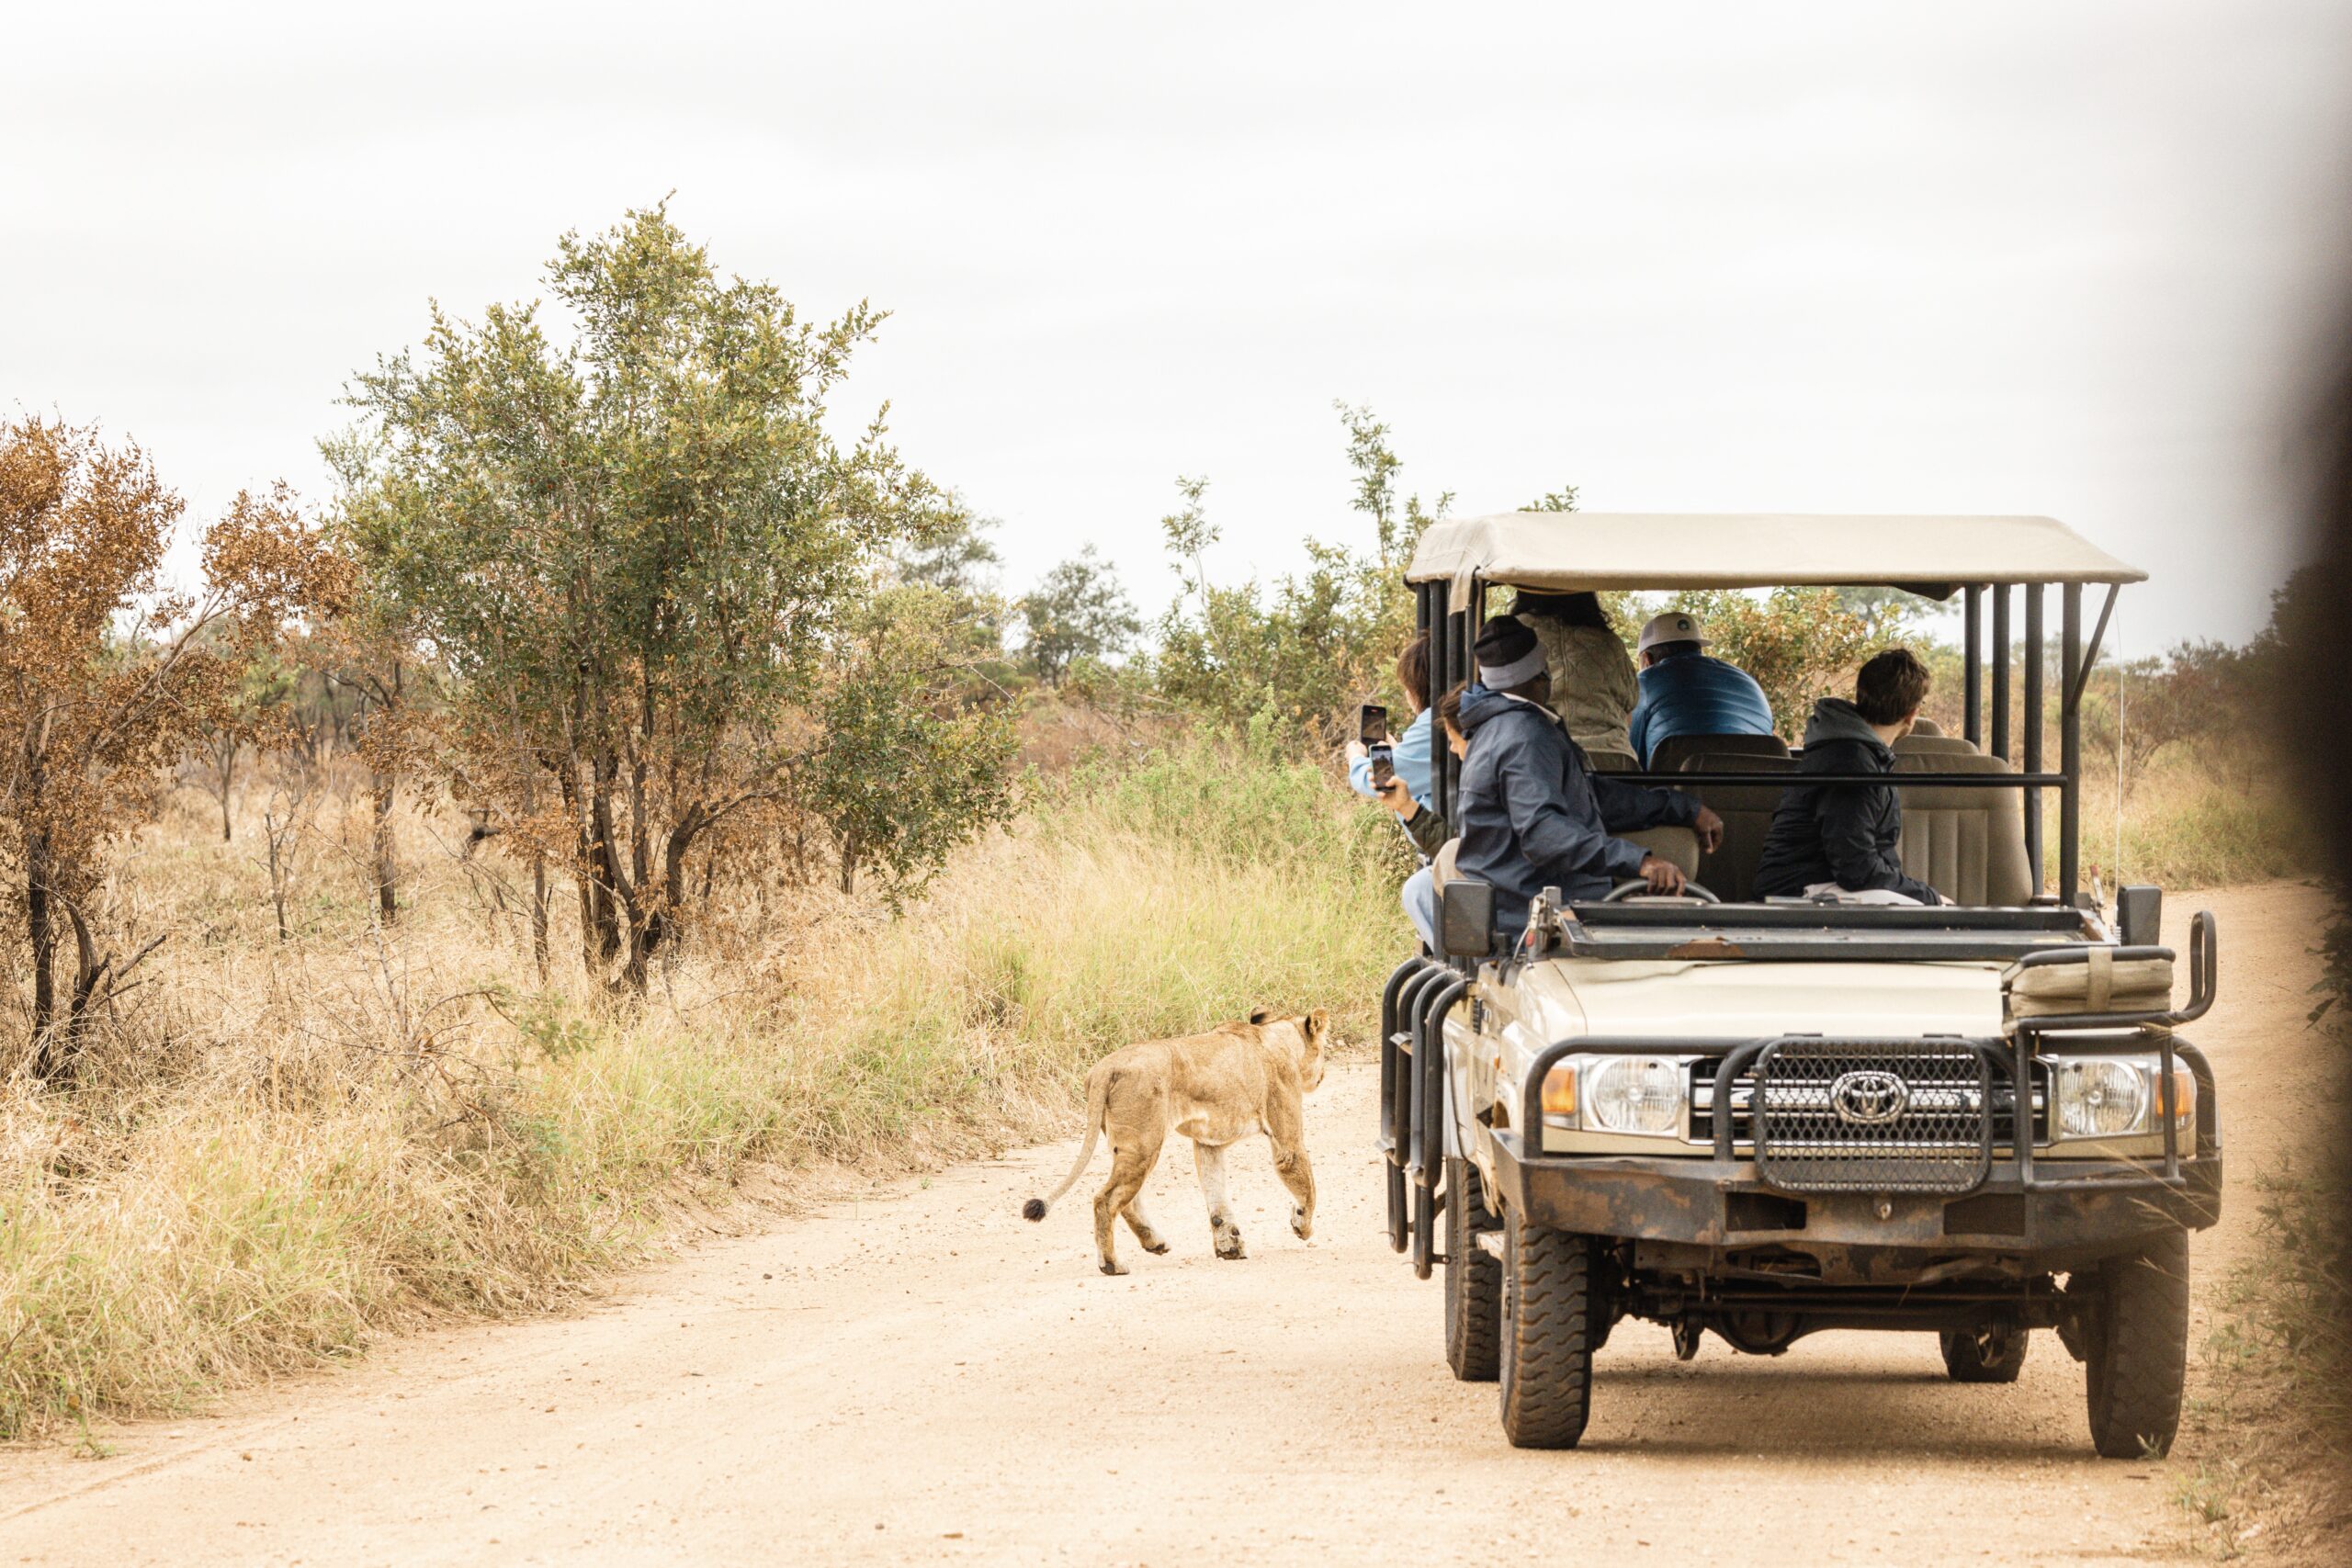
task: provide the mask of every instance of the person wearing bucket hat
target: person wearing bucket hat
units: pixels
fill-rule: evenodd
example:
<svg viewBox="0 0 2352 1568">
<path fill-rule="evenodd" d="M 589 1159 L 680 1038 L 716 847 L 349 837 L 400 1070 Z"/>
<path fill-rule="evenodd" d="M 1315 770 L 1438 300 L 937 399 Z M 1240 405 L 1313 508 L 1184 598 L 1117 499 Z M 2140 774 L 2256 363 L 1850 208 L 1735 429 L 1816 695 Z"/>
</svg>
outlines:
<svg viewBox="0 0 2352 1568">
<path fill-rule="evenodd" d="M 1634 753 L 1645 767 L 1663 740 L 1679 735 L 1774 734 L 1773 712 L 1758 682 L 1744 670 L 1703 652 L 1709 642 L 1700 619 L 1685 612 L 1670 611 L 1656 616 L 1644 626 L 1638 638 L 1640 698 L 1628 723 Z"/>
<path fill-rule="evenodd" d="M 1459 717 L 1467 750 L 1457 792 L 1457 873 L 1495 887 L 1498 925 L 1514 942 L 1526 926 L 1528 902 L 1547 886 L 1556 886 L 1570 899 L 1599 899 L 1620 882 L 1639 878 L 1662 894 L 1680 891 L 1683 876 L 1675 865 L 1615 835 L 1668 824 L 1691 827 L 1708 850 L 1721 841 L 1722 820 L 1686 794 L 1624 784 L 1592 770 L 1584 752 L 1547 705 L 1551 685 L 1544 649 L 1534 632 L 1515 618 L 1498 616 L 1486 622 L 1475 644 L 1476 679 L 1462 696 Z"/>
</svg>

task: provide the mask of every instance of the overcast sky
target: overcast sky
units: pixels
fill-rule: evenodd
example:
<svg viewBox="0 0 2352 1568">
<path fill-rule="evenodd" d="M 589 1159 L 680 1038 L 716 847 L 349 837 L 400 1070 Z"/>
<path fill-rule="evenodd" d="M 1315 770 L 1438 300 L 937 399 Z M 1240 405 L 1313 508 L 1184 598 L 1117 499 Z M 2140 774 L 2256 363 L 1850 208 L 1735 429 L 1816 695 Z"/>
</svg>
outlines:
<svg viewBox="0 0 2352 1568">
<path fill-rule="evenodd" d="M 2352 4 L 2286 0 L 2081 4 L 1366 6 L 881 5 L 241 7 L 12 6 L 0 39 L 0 413 L 52 412 L 139 437 L 199 515 L 272 476 L 322 490 L 314 447 L 349 372 L 417 338 L 429 298 L 462 315 L 534 294 L 557 235 L 662 198 L 726 269 L 773 281 L 813 313 L 867 298 L 896 313 L 854 380 L 849 413 L 887 397 L 904 452 L 999 518 L 1011 587 L 1096 541 L 1153 611 L 1170 592 L 1157 525 L 1180 473 L 1209 476 L 1223 579 L 1295 565 L 1301 538 L 1352 536 L 1335 398 L 1372 403 L 1392 424 L 1408 485 L 1488 512 L 1574 481 L 1591 509 L 2050 513 L 2155 574 L 2120 612 L 2127 645 L 2251 632 L 2294 556 L 2293 441 L 2341 317 L 2352 106 Z"/>
</svg>

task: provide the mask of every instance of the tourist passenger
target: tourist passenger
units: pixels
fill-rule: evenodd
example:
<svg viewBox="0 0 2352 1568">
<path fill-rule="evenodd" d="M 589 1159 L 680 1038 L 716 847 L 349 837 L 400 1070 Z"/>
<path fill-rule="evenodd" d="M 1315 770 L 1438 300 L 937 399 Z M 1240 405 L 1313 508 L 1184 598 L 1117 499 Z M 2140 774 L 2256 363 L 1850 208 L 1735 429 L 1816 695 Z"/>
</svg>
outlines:
<svg viewBox="0 0 2352 1568">
<path fill-rule="evenodd" d="M 1631 754 L 1628 722 L 1641 694 L 1634 663 L 1598 595 L 1590 592 L 1554 594 L 1521 591 L 1513 608 L 1517 617 L 1537 634 L 1552 680 L 1552 704 L 1574 739 L 1589 751 Z"/>
<path fill-rule="evenodd" d="M 1639 634 L 1638 649 L 1643 666 L 1638 678 L 1641 697 L 1628 723 L 1633 751 L 1645 767 L 1667 738 L 1686 735 L 1770 735 L 1774 733 L 1774 718 L 1769 702 L 1757 680 L 1735 665 L 1703 653 L 1709 641 L 1698 618 L 1677 611 L 1652 617 Z"/>
<path fill-rule="evenodd" d="M 1405 781 L 1411 798 L 1425 807 L 1430 804 L 1431 772 L 1430 716 L 1424 706 L 1430 674 L 1430 639 L 1427 632 L 1419 632 L 1405 646 L 1394 668 L 1413 717 L 1400 736 L 1391 737 L 1392 767 L 1396 775 Z M 1350 786 L 1363 796 L 1374 797 L 1378 794 L 1372 782 L 1369 750 L 1359 736 L 1346 747 Z"/>
<path fill-rule="evenodd" d="M 1903 814 L 1898 791 L 1890 784 L 1796 784 L 1784 791 L 1761 850 L 1754 884 L 1761 896 L 1831 897 L 1844 902 L 1927 904 L 1944 902 L 1931 886 L 1904 874 L 1899 850 Z M 1928 670 L 1907 648 L 1886 649 L 1861 666 L 1853 701 L 1832 697 L 1819 700 L 1807 725 L 1799 773 L 1886 773 L 1894 769 L 1894 743 L 1912 731 L 1931 682 Z"/>
<path fill-rule="evenodd" d="M 1446 819 L 1434 804 L 1426 806 L 1413 799 L 1402 776 L 1393 776 L 1378 795 L 1396 815 L 1424 862 L 1405 882 L 1399 897 L 1415 929 L 1433 953 L 1437 947 L 1434 861 L 1453 833 Z M 1460 706 L 1465 687 L 1458 683 L 1441 699 L 1437 710 L 1440 728 L 1450 751 L 1458 759 L 1466 756 L 1466 744 L 1460 728 Z"/>
<path fill-rule="evenodd" d="M 1685 880 L 1678 865 L 1613 834 L 1668 825 L 1690 826 L 1709 851 L 1721 842 L 1722 820 L 1686 794 L 1624 784 L 1593 772 L 1582 750 L 1546 705 L 1552 682 L 1536 635 L 1516 619 L 1498 617 L 1487 620 L 1475 644 L 1478 681 L 1463 696 L 1459 716 L 1468 749 L 1459 786 L 1457 868 L 1462 876 L 1486 882 L 1495 888 L 1498 921 L 1513 940 L 1525 929 L 1527 903 L 1546 886 L 1557 886 L 1567 899 L 1598 899 L 1623 880 L 1641 878 L 1657 894 L 1679 893 Z"/>
</svg>

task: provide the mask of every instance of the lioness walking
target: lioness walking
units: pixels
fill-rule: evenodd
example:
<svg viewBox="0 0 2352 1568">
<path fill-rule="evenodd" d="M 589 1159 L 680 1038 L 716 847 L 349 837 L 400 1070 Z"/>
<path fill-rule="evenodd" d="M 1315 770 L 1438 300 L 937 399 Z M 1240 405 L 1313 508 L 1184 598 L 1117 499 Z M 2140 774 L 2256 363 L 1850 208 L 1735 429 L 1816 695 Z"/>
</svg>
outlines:
<svg viewBox="0 0 2352 1568">
<path fill-rule="evenodd" d="M 1209 1212 L 1216 1255 L 1229 1260 L 1245 1257 L 1242 1237 L 1227 1201 L 1224 1162 L 1225 1146 L 1256 1131 L 1269 1136 L 1275 1168 L 1295 1200 L 1291 1228 L 1303 1240 L 1311 1235 L 1315 1193 L 1310 1164 L 1303 1141 L 1303 1094 L 1319 1086 L 1323 1074 L 1321 1048 L 1329 1022 L 1325 1010 L 1279 1018 L 1260 1008 L 1246 1023 L 1227 1023 L 1204 1034 L 1132 1044 L 1105 1057 L 1089 1073 L 1086 1138 L 1070 1173 L 1046 1198 L 1027 1200 L 1023 1217 L 1035 1223 L 1078 1180 L 1092 1156 L 1098 1135 L 1107 1132 L 1114 1151 L 1111 1176 L 1094 1199 L 1095 1234 L 1102 1273 L 1125 1274 L 1114 1253 L 1114 1220 L 1123 1216 L 1145 1251 L 1159 1255 L 1169 1248 L 1143 1211 L 1139 1194 L 1171 1129 L 1193 1140 L 1195 1167 Z"/>
</svg>

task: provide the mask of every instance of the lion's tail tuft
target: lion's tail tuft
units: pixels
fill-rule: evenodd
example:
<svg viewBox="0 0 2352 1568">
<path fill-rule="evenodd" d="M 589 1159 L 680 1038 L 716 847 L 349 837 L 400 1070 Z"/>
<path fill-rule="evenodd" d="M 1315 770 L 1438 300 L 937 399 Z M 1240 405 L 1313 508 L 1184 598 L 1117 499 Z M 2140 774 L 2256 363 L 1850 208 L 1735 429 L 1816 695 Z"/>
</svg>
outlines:
<svg viewBox="0 0 2352 1568">
<path fill-rule="evenodd" d="M 1106 1098 L 1113 1069 L 1101 1063 L 1089 1074 L 1086 1130 L 1083 1144 L 1068 1176 L 1044 1198 L 1032 1198 L 1023 1202 L 1023 1217 L 1032 1223 L 1044 1220 L 1050 1203 L 1061 1198 L 1078 1180 L 1089 1162 L 1102 1129 Z"/>
</svg>

